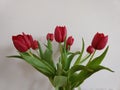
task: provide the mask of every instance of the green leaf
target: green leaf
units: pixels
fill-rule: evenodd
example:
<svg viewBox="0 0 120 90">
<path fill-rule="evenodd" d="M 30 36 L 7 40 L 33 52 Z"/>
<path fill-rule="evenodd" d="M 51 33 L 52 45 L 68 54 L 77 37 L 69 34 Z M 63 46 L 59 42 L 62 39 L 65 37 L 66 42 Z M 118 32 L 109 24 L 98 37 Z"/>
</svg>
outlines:
<svg viewBox="0 0 120 90">
<path fill-rule="evenodd" d="M 99 56 L 94 59 L 89 63 L 88 64 L 87 66 L 88 68 L 93 70 L 93 72 L 88 71 L 84 70 L 82 70 L 76 78 L 72 81 L 73 87 L 77 87 L 78 86 L 82 83 L 85 81 L 83 80 L 85 80 L 93 74 L 103 69 L 108 70 L 112 72 L 114 72 L 112 70 L 106 67 L 102 66 L 100 66 L 101 63 L 106 55 L 107 52 L 109 47 L 107 47 L 103 53 Z M 75 82 L 77 83 L 74 83 Z"/>
<path fill-rule="evenodd" d="M 74 85 L 76 81 L 77 83 L 78 81 L 77 80 L 84 77 L 84 75 L 80 77 L 79 75 L 80 74 L 75 71 L 81 71 L 82 72 L 83 71 L 92 73 L 90 72 L 93 72 L 93 70 L 85 66 L 81 65 L 75 65 L 77 66 L 73 66 L 69 71 L 68 73 L 69 81 L 72 82 L 70 83 Z"/>
<path fill-rule="evenodd" d="M 35 63 L 32 62 L 36 62 L 36 64 L 39 59 L 36 55 L 32 54 L 34 57 L 30 56 L 28 53 L 20 53 L 22 56 L 19 56 L 19 55 L 7 56 L 8 58 L 19 58 L 19 59 L 22 59 L 28 62 L 30 64 L 36 69 L 44 74 L 44 75 L 49 76 L 48 71 L 47 71 L 43 69 L 43 66 L 41 66 L 42 68 L 41 68 L 35 65 Z M 35 60 L 35 58 L 37 59 Z M 29 59 L 28 61 L 27 59 Z M 35 61 L 33 61 L 34 59 Z M 30 58 L 32 58 L 30 59 Z M 28 57 L 28 58 L 27 57 Z M 27 58 L 27 59 L 26 59 Z M 32 59 L 32 60 L 31 60 Z M 37 61 L 36 60 L 37 60 Z M 40 65 L 41 65 L 41 64 Z M 43 64 L 42 65 L 43 65 Z"/>
<path fill-rule="evenodd" d="M 23 59 L 21 56 L 17 55 L 13 55 L 11 56 L 6 56 L 9 58 L 16 58 Z"/>
<path fill-rule="evenodd" d="M 60 50 L 61 56 L 60 54 L 60 59 L 59 59 L 62 65 L 63 70 L 64 69 L 66 64 L 67 58 L 67 53 L 65 49 L 64 44 L 63 46 L 60 42 L 59 44 L 60 46 Z"/>
<path fill-rule="evenodd" d="M 94 71 L 96 71 L 103 70 L 103 69 L 107 70 L 111 72 L 115 72 L 114 71 L 107 67 L 99 65 L 99 67 L 98 65 L 95 69 L 94 67 Z"/>
<path fill-rule="evenodd" d="M 34 68 L 46 76 L 49 77 L 54 76 L 46 70 L 42 68 L 37 67 L 33 65 L 32 65 Z"/>
<path fill-rule="evenodd" d="M 82 70 L 78 76 L 74 79 L 73 79 L 72 83 L 72 87 L 76 87 L 83 83 L 84 81 L 85 80 L 93 74 L 101 70 L 107 70 L 111 72 L 115 72 L 110 69 L 106 67 L 99 65 L 98 66 L 90 68 L 88 68 L 92 71 L 86 70 Z M 74 82 L 75 82 L 75 83 L 74 84 Z"/>
<path fill-rule="evenodd" d="M 71 80 L 72 88 L 75 87 L 79 86 L 82 82 L 83 84 L 83 81 L 91 75 L 92 75 L 92 72 L 90 72 L 86 70 L 83 70 L 79 73 L 81 74 L 78 74 L 75 78 L 74 76 L 72 82 Z"/>
<path fill-rule="evenodd" d="M 28 54 L 29 53 L 20 53 L 21 57 L 22 55 L 23 60 L 24 60 L 30 64 L 35 68 L 45 75 L 48 76 L 54 75 L 55 73 L 55 69 L 44 60 L 40 60 L 37 58 L 33 56 Z"/>
<path fill-rule="evenodd" d="M 91 55 L 92 54 L 87 54 L 85 57 L 84 56 L 80 62 L 80 64 L 81 64 L 87 60 Z"/>
<path fill-rule="evenodd" d="M 48 40 L 47 45 L 50 50 L 52 50 L 52 44 L 50 40 Z"/>
<path fill-rule="evenodd" d="M 80 56 L 79 56 L 74 64 L 75 65 L 79 65 L 83 54 L 85 45 L 84 40 L 82 37 L 82 48 Z"/>
<path fill-rule="evenodd" d="M 44 51 L 43 59 L 47 61 L 48 63 L 52 63 L 50 61 L 52 58 L 52 51 L 51 50 L 47 48 L 45 52 Z"/>
<path fill-rule="evenodd" d="M 57 75 L 61 75 L 63 70 L 62 69 L 62 65 L 59 61 L 59 63 L 57 63 L 57 72 L 56 73 Z"/>
<path fill-rule="evenodd" d="M 52 55 L 53 55 L 52 46 L 51 41 L 49 39 L 48 42 L 46 46 L 46 49 L 43 55 L 43 58 L 41 58 L 47 61 L 45 62 L 48 62 L 51 66 L 55 68 L 55 66 Z"/>
<path fill-rule="evenodd" d="M 63 76 L 55 76 L 54 79 L 54 86 L 57 87 L 61 87 L 66 85 L 67 83 L 67 77 Z"/>
<path fill-rule="evenodd" d="M 66 64 L 64 69 L 67 71 L 68 70 L 73 59 L 76 55 L 80 54 L 80 52 L 74 52 L 76 53 L 71 53 L 71 54 L 67 59 Z"/>
<path fill-rule="evenodd" d="M 43 56 L 43 59 L 47 62 L 53 67 L 55 68 L 55 66 L 53 60 L 52 54 L 53 54 L 51 50 L 47 48 Z"/>
<path fill-rule="evenodd" d="M 42 50 L 40 42 L 38 42 L 39 49 L 40 57 L 43 58 L 43 50 Z"/>
<path fill-rule="evenodd" d="M 109 48 L 109 45 L 102 54 L 91 61 L 88 65 L 88 67 L 95 67 L 99 65 L 103 60 L 106 55 L 107 52 Z"/>
<path fill-rule="evenodd" d="M 93 72 L 93 70 L 86 67 L 87 66 L 79 65 L 75 65 L 77 66 L 73 66 L 69 71 L 68 76 L 70 76 L 77 71 L 84 70 L 91 72 Z"/>
</svg>

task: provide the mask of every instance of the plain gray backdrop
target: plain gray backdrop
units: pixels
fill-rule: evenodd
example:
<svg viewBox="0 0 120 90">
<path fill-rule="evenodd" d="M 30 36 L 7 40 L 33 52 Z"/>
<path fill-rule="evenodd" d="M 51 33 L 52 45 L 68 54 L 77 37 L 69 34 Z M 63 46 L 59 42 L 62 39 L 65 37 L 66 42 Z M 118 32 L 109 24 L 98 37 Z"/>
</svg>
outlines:
<svg viewBox="0 0 120 90">
<path fill-rule="evenodd" d="M 27 33 L 32 34 L 34 38 L 40 40 L 45 43 L 45 37 L 48 32 L 53 32 L 56 25 L 66 25 L 66 26 L 68 30 L 68 35 L 72 35 L 75 39 L 74 45 L 72 46 L 72 50 L 74 51 L 80 49 L 81 49 L 81 40 L 82 36 L 85 39 L 86 47 L 91 43 L 92 38 L 96 32 L 102 32 L 109 36 L 109 40 L 108 44 L 110 48 L 106 57 L 103 63 L 102 64 L 111 68 L 115 71 L 115 73 L 111 73 L 107 71 L 101 71 L 95 74 L 84 82 L 81 86 L 83 90 L 120 90 L 120 35 L 120 0 L 0 0 L 0 90 L 52 90 L 51 84 L 49 82 L 47 78 L 37 71 L 31 66 L 25 62 L 21 60 L 17 59 L 9 59 L 5 57 L 9 55 L 17 54 L 16 50 L 13 45 L 12 43 L 11 36 L 14 35 L 24 32 Z M 57 48 L 57 45 L 54 45 L 55 48 Z"/>
</svg>

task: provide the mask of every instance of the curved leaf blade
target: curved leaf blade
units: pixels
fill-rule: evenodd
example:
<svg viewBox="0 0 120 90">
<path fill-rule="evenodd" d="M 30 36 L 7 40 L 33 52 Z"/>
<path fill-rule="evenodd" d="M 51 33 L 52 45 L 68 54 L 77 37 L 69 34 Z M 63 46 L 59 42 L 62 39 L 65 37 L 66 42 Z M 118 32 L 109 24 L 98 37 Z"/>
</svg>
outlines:
<svg viewBox="0 0 120 90">
<path fill-rule="evenodd" d="M 90 67 L 96 67 L 101 64 L 101 63 L 106 55 L 109 48 L 109 45 L 102 54 L 91 61 L 87 66 Z"/>
</svg>

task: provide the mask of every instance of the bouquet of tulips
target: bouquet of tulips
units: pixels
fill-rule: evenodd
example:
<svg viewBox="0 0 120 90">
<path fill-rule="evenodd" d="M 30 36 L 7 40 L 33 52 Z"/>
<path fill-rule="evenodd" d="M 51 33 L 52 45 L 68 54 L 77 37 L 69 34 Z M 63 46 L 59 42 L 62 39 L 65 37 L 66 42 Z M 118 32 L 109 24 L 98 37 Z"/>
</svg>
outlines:
<svg viewBox="0 0 120 90">
<path fill-rule="evenodd" d="M 18 51 L 19 55 L 8 56 L 8 57 L 19 58 L 25 61 L 31 65 L 37 70 L 43 74 L 49 79 L 51 83 L 55 88 L 55 90 L 74 90 L 74 89 L 79 87 L 83 82 L 93 74 L 101 70 L 107 70 L 111 72 L 113 72 L 112 70 L 106 67 L 101 65 L 101 63 L 106 55 L 106 54 L 108 50 L 109 46 L 107 46 L 103 53 L 100 55 L 95 57 L 96 50 L 97 51 L 99 51 L 105 48 L 106 45 L 108 40 L 108 36 L 106 34 L 106 36 L 102 33 L 96 33 L 91 43 L 87 48 L 86 50 L 87 54 L 86 55 L 84 54 L 85 44 L 84 39 L 82 39 L 82 46 L 81 50 L 75 52 L 71 52 L 70 50 L 72 45 L 74 41 L 74 38 L 71 36 L 67 37 L 67 30 L 65 26 L 56 26 L 54 33 L 48 33 L 46 36 L 47 44 L 45 44 L 46 49 L 44 51 L 43 49 L 40 41 L 34 40 L 32 36 L 28 34 L 23 33 L 15 36 L 12 36 L 12 40 L 15 47 Z M 59 45 L 59 49 L 60 53 L 58 62 L 56 63 L 54 62 L 52 42 L 54 39 Z M 34 52 L 36 51 L 37 53 Z"/>
</svg>

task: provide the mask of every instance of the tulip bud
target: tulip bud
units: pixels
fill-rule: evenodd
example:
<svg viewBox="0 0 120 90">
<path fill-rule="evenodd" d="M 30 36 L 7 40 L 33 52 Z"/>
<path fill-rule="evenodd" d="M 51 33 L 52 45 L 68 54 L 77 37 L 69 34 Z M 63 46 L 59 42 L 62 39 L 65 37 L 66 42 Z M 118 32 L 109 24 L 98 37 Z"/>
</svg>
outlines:
<svg viewBox="0 0 120 90">
<path fill-rule="evenodd" d="M 34 40 L 32 44 L 32 49 L 35 49 L 33 50 L 38 49 L 38 41 Z"/>
<path fill-rule="evenodd" d="M 69 36 L 66 42 L 66 48 L 69 49 L 70 49 L 70 47 L 73 43 L 74 42 L 74 38 L 71 36 Z"/>
<path fill-rule="evenodd" d="M 100 50 L 104 48 L 106 45 L 108 40 L 108 36 L 106 36 L 102 33 L 96 33 L 93 39 L 91 45 L 92 43 L 92 45 L 96 50 Z"/>
<path fill-rule="evenodd" d="M 94 48 L 90 45 L 89 47 L 88 45 L 87 52 L 91 54 L 94 52 Z"/>
<path fill-rule="evenodd" d="M 69 37 L 68 37 L 67 41 L 67 45 L 71 46 L 73 44 L 74 40 L 75 39 L 71 36 Z"/>
<path fill-rule="evenodd" d="M 60 42 L 64 42 L 65 39 L 67 34 L 67 31 L 65 25 L 64 27 L 60 26 L 57 26 L 55 29 L 54 36 L 55 34 L 55 40 L 60 43 Z"/>
<path fill-rule="evenodd" d="M 52 33 L 48 33 L 46 37 L 47 39 L 48 40 L 53 41 L 54 39 L 54 35 Z"/>
</svg>

